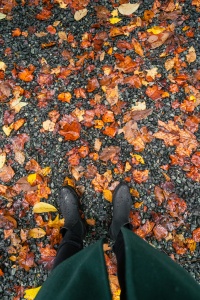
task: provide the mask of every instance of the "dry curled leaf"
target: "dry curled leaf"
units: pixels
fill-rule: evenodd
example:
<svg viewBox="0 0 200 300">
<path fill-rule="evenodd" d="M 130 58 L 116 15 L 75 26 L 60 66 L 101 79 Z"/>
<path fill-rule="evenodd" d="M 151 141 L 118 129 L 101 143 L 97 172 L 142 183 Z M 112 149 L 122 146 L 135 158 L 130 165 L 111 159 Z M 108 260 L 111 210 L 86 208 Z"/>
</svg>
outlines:
<svg viewBox="0 0 200 300">
<path fill-rule="evenodd" d="M 41 228 L 32 228 L 34 229 L 30 229 L 29 232 L 29 234 L 28 232 L 30 238 L 40 238 L 45 236 L 46 234 L 46 232 Z"/>
<path fill-rule="evenodd" d="M 43 202 L 38 202 L 40 203 L 36 203 L 33 207 L 33 212 L 36 213 L 54 212 L 58 211 L 57 210 L 56 207 L 53 206 L 53 205 Z"/>
</svg>

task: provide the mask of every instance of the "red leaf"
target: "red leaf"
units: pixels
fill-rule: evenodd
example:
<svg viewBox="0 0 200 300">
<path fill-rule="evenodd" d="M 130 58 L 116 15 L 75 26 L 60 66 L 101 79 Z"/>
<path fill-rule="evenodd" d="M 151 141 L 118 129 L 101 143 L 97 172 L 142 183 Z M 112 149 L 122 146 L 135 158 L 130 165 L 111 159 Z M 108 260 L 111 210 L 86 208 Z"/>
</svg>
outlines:
<svg viewBox="0 0 200 300">
<path fill-rule="evenodd" d="M 155 223 L 148 220 L 147 220 L 144 225 L 141 226 L 137 229 L 133 231 L 142 238 L 144 238 L 149 234 L 150 234 L 155 224 Z"/>
<path fill-rule="evenodd" d="M 45 8 L 43 8 L 41 12 L 36 15 L 36 19 L 41 20 L 48 20 L 51 16 L 52 15 L 51 11 Z"/>
<path fill-rule="evenodd" d="M 20 250 L 18 258 L 18 262 L 20 266 L 20 267 L 24 268 L 27 271 L 31 270 L 29 269 L 35 266 L 34 259 L 34 253 L 30 252 L 29 247 L 27 246 L 23 246 Z"/>
<path fill-rule="evenodd" d="M 151 99 L 156 101 L 157 100 L 162 99 L 162 95 L 164 91 L 159 87 L 157 85 L 153 85 L 153 86 L 150 87 L 150 86 L 147 87 L 146 92 L 145 92 L 147 96 L 151 98 Z"/>
<path fill-rule="evenodd" d="M 77 118 L 71 115 L 64 115 L 62 119 L 59 123 L 61 127 L 61 129 L 59 132 L 59 134 L 63 135 L 65 138 L 65 140 L 73 140 L 73 141 L 77 140 L 80 136 L 81 125 L 79 123 Z"/>
</svg>

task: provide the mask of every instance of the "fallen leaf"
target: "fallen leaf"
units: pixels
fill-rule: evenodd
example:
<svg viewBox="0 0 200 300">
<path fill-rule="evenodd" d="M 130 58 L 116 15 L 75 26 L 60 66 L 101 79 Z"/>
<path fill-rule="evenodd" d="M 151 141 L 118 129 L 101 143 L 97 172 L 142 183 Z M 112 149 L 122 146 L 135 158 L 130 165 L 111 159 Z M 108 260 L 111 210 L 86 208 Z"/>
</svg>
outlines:
<svg viewBox="0 0 200 300">
<path fill-rule="evenodd" d="M 33 207 L 33 212 L 36 213 L 54 212 L 57 212 L 57 210 L 53 205 L 43 202 L 38 202 L 40 203 L 36 203 Z"/>
<path fill-rule="evenodd" d="M 4 19 L 5 17 L 6 19 L 6 14 L 0 13 L 0 20 Z"/>
<path fill-rule="evenodd" d="M 106 189 L 104 190 L 103 191 L 103 195 L 106 200 L 110 202 L 112 202 L 112 192 L 110 190 Z"/>
<path fill-rule="evenodd" d="M 149 170 L 143 170 L 145 171 L 139 170 L 134 170 L 132 173 L 134 181 L 140 184 L 143 182 L 146 182 L 148 180 Z"/>
<path fill-rule="evenodd" d="M 153 232 L 157 240 L 160 241 L 162 239 L 167 237 L 168 233 L 167 229 L 161 225 L 159 224 L 157 225 L 155 225 L 153 229 Z"/>
<path fill-rule="evenodd" d="M 54 132 L 55 124 L 55 123 L 49 120 L 47 120 L 43 122 L 42 125 L 44 129 L 44 130 L 52 132 L 53 130 Z"/>
<path fill-rule="evenodd" d="M 139 163 L 144 164 L 145 164 L 143 157 L 137 154 L 132 154 L 131 152 L 131 156 L 134 157 L 135 157 L 135 158 Z"/>
<path fill-rule="evenodd" d="M 0 169 L 3 168 L 4 164 L 5 166 L 6 158 L 6 154 L 7 153 L 3 152 L 1 153 L 0 154 Z"/>
<path fill-rule="evenodd" d="M 117 17 L 113 17 L 109 19 L 109 20 L 111 24 L 115 24 L 121 21 L 122 19 Z"/>
<path fill-rule="evenodd" d="M 114 160 L 116 160 L 119 154 L 121 149 L 120 148 L 119 146 L 112 146 L 108 147 L 105 147 L 100 154 L 99 157 L 102 161 L 107 162 L 109 161 L 107 160 L 111 160 L 111 162 Z"/>
<path fill-rule="evenodd" d="M 0 170 L 0 180 L 2 180 L 4 182 L 8 182 L 12 179 L 15 174 L 15 173 L 11 166 L 4 165 Z"/>
<path fill-rule="evenodd" d="M 0 70 L 5 71 L 6 71 L 7 65 L 2 61 L 0 61 Z"/>
<path fill-rule="evenodd" d="M 119 12 L 123 15 L 129 15 L 135 12 L 139 8 L 140 4 L 141 3 L 135 3 L 133 4 L 129 3 L 125 3 L 123 4 L 122 4 L 117 8 Z"/>
<path fill-rule="evenodd" d="M 112 106 L 118 102 L 119 95 L 118 91 L 118 87 L 117 85 L 113 88 L 109 88 L 105 86 L 102 87 L 102 88 L 106 94 L 106 99 L 111 106 Z"/>
<path fill-rule="evenodd" d="M 40 238 L 45 236 L 46 234 L 46 232 L 41 228 L 32 228 L 34 229 L 30 229 L 28 234 L 30 238 Z"/>
<path fill-rule="evenodd" d="M 74 17 L 75 20 L 78 21 L 85 17 L 87 14 L 88 10 L 85 8 L 80 10 L 79 10 L 75 12 Z"/>
<path fill-rule="evenodd" d="M 21 102 L 22 98 L 23 97 L 18 97 L 18 98 L 10 100 L 9 105 L 10 103 L 10 108 L 13 109 L 14 109 L 15 113 L 18 113 L 21 109 L 23 107 L 29 104 L 25 102 Z"/>
<path fill-rule="evenodd" d="M 195 61 L 196 59 L 196 55 L 195 48 L 192 46 L 191 46 L 188 51 L 190 52 L 186 55 L 186 59 L 188 63 L 191 63 Z"/>
<path fill-rule="evenodd" d="M 175 62 L 174 58 L 170 58 L 172 59 L 167 59 L 165 62 L 165 69 L 168 71 L 172 69 L 173 67 L 174 69 Z"/>
<path fill-rule="evenodd" d="M 134 38 L 132 38 L 132 43 L 135 51 L 138 55 L 143 56 L 144 55 L 143 50 L 139 42 Z"/>
<path fill-rule="evenodd" d="M 28 300 L 34 300 L 36 297 L 38 293 L 41 288 L 41 286 L 38 286 L 40 287 L 28 289 L 24 291 L 24 298 Z"/>
<path fill-rule="evenodd" d="M 167 30 L 163 27 L 158 26 L 154 26 L 152 27 L 148 29 L 147 28 L 147 32 L 150 32 L 157 35 L 158 34 L 162 33 L 164 30 Z"/>
<path fill-rule="evenodd" d="M 194 231 L 193 229 L 192 236 L 193 234 L 193 240 L 196 242 L 200 242 L 200 227 L 198 229 L 197 227 Z"/>
<path fill-rule="evenodd" d="M 71 115 L 64 115 L 60 122 L 59 123 L 61 126 L 61 130 L 59 130 L 59 134 L 63 135 L 65 138 L 65 140 L 70 140 L 74 141 L 78 139 L 80 136 L 81 125 L 80 124 L 77 118 Z"/>
<path fill-rule="evenodd" d="M 86 219 L 86 223 L 90 226 L 95 226 L 96 222 L 94 219 Z"/>
<path fill-rule="evenodd" d="M 30 82 L 32 81 L 34 77 L 32 73 L 33 73 L 33 71 L 29 69 L 25 68 L 27 69 L 25 69 L 18 74 L 19 79 L 21 79 L 21 80 L 26 82 Z"/>
</svg>

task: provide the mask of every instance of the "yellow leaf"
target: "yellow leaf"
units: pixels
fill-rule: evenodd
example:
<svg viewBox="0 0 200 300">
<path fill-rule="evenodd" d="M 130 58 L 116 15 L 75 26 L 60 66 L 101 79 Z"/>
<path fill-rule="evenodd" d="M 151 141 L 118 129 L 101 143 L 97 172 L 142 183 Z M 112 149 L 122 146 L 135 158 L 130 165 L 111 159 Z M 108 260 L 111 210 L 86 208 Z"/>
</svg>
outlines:
<svg viewBox="0 0 200 300">
<path fill-rule="evenodd" d="M 50 167 L 46 167 L 44 168 L 38 172 L 39 174 L 45 177 L 46 176 L 51 172 L 51 168 Z"/>
<path fill-rule="evenodd" d="M 3 126 L 2 129 L 6 135 L 7 136 L 9 136 L 11 132 L 13 129 L 13 122 L 10 126 L 6 125 Z"/>
<path fill-rule="evenodd" d="M 134 206 L 136 209 L 141 207 L 143 204 L 143 202 L 136 202 L 135 201 Z"/>
<path fill-rule="evenodd" d="M 38 293 L 41 287 L 40 285 L 39 287 L 25 290 L 24 294 L 24 298 L 28 300 L 34 300 Z"/>
<path fill-rule="evenodd" d="M 48 222 L 48 226 L 51 227 L 55 228 L 59 228 L 64 226 L 64 218 L 60 219 L 59 220 L 59 216 L 58 214 L 54 220 L 49 220 Z"/>
<path fill-rule="evenodd" d="M 166 29 L 163 27 L 158 26 L 154 26 L 152 27 L 148 29 L 147 28 L 147 32 L 150 32 L 156 35 L 157 34 L 163 33 L 162 32 Z"/>
<path fill-rule="evenodd" d="M 137 154 L 132 154 L 131 152 L 131 156 L 134 157 L 135 157 L 136 160 L 142 164 L 145 164 L 144 159 L 142 158 L 143 157 Z"/>
<path fill-rule="evenodd" d="M 110 202 L 112 202 L 112 192 L 110 190 L 106 189 L 104 190 L 103 191 L 103 195 L 106 200 Z"/>
<path fill-rule="evenodd" d="M 30 185 L 33 185 L 35 183 L 37 175 L 38 174 L 34 173 L 32 174 L 31 174 L 27 176 L 27 180 Z"/>
<path fill-rule="evenodd" d="M 5 71 L 7 67 L 6 64 L 2 61 L 0 61 L 0 70 L 1 70 Z"/>
<path fill-rule="evenodd" d="M 65 186 L 66 185 L 73 186 L 71 187 L 75 188 L 75 180 L 68 177 L 65 177 L 63 185 Z"/>
<path fill-rule="evenodd" d="M 15 98 L 10 101 L 10 109 L 16 110 L 15 111 L 15 113 L 18 113 L 21 109 L 23 107 L 27 105 L 28 103 L 25 102 L 21 102 L 22 97 L 20 97 L 16 99 Z"/>
<path fill-rule="evenodd" d="M 13 255 L 9 257 L 10 260 L 14 262 L 15 261 L 17 260 L 17 257 Z"/>
<path fill-rule="evenodd" d="M 129 162 L 126 162 L 125 167 L 125 172 L 126 172 L 130 171 L 132 167 Z"/>
<path fill-rule="evenodd" d="M 6 161 L 6 153 L 4 152 L 0 154 L 0 169 L 3 168 L 4 165 Z"/>
<path fill-rule="evenodd" d="M 114 48 L 110 47 L 107 52 L 107 54 L 112 55 L 113 49 Z"/>
<path fill-rule="evenodd" d="M 111 24 L 115 24 L 121 21 L 122 19 L 121 18 L 113 17 L 114 18 L 110 18 L 109 20 Z"/>
<path fill-rule="evenodd" d="M 130 192 L 133 197 L 139 198 L 140 196 L 139 192 L 136 190 L 132 188 L 130 188 Z"/>
<path fill-rule="evenodd" d="M 190 101 L 194 101 L 195 102 L 196 101 L 196 97 L 194 95 L 190 95 L 189 98 Z"/>
<path fill-rule="evenodd" d="M 118 15 L 118 10 L 116 9 L 111 12 L 112 17 L 117 17 Z"/>
<path fill-rule="evenodd" d="M 170 96 L 168 92 L 163 92 L 162 94 L 162 98 L 166 98 Z"/>
<path fill-rule="evenodd" d="M 45 202 L 38 202 L 40 203 L 36 203 L 33 207 L 33 212 L 36 213 L 54 212 L 58 212 L 57 211 L 56 207 L 55 207 L 52 205 Z"/>
<path fill-rule="evenodd" d="M 40 238 L 46 235 L 46 232 L 41 228 L 32 228 L 34 229 L 30 229 L 29 232 L 29 237 L 36 238 Z"/>
</svg>

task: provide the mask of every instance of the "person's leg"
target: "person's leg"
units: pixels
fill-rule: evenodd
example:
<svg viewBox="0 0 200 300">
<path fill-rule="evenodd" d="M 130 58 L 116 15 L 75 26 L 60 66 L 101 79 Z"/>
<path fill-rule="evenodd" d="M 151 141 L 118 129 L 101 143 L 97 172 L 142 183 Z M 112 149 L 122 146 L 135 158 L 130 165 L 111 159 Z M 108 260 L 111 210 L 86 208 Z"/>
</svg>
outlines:
<svg viewBox="0 0 200 300">
<path fill-rule="evenodd" d="M 83 249 L 83 240 L 78 235 L 74 234 L 72 230 L 65 230 L 67 231 L 63 234 L 63 238 L 59 246 L 55 260 L 54 259 L 53 269 L 58 265 L 65 260 L 78 252 Z"/>
<path fill-rule="evenodd" d="M 117 268 L 118 278 L 121 290 L 120 298 L 121 300 L 125 300 L 126 298 L 126 289 L 125 270 L 125 247 L 123 235 L 121 231 L 121 229 L 114 244 L 113 249 L 117 259 Z M 128 223 L 122 227 L 125 227 L 130 230 L 132 230 L 132 225 Z"/>
<path fill-rule="evenodd" d="M 128 186 L 124 183 L 120 183 L 116 188 L 113 195 L 113 217 L 109 232 L 111 237 L 115 242 L 113 248 L 115 254 L 117 259 L 117 268 L 118 278 L 121 290 L 120 300 L 126 300 L 126 290 L 125 269 L 125 254 L 124 241 L 123 236 L 121 231 L 121 227 L 125 227 L 131 230 L 133 226 L 129 222 L 129 216 L 131 208 L 132 201 Z"/>
<path fill-rule="evenodd" d="M 86 233 L 86 229 L 84 224 L 80 216 L 79 211 L 79 201 L 78 196 L 73 188 L 69 186 L 67 186 L 61 189 L 59 200 L 59 206 L 62 214 L 65 220 L 64 226 L 61 231 L 63 238 L 59 246 L 55 260 L 54 259 L 53 269 L 62 262 L 73 255 L 80 251 L 83 247 L 83 239 Z"/>
</svg>

